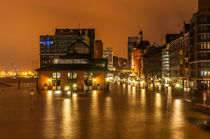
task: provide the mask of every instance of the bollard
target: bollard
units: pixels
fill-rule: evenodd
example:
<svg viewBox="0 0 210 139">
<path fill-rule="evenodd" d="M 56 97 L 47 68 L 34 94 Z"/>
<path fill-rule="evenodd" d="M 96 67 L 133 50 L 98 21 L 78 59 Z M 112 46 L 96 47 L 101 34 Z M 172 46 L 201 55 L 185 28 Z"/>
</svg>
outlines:
<svg viewBox="0 0 210 139">
<path fill-rule="evenodd" d="M 30 108 L 32 112 L 33 110 L 33 99 L 34 91 L 32 89 L 30 92 L 30 97 L 31 95 L 30 100 Z"/>
</svg>

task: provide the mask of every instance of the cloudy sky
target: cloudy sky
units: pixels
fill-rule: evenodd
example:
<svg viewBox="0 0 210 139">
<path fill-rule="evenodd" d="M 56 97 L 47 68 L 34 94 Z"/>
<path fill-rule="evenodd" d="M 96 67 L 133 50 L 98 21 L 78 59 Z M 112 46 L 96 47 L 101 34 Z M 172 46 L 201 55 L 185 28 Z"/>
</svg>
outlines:
<svg viewBox="0 0 210 139">
<path fill-rule="evenodd" d="M 197 11 L 197 0 L 0 0 L 0 14 L 1 20 L 0 25 L 0 65 L 4 65 L 10 68 L 13 62 L 16 67 L 29 67 L 32 65 L 32 61 L 39 63 L 39 35 L 53 34 L 56 28 L 79 28 L 79 23 L 82 28 L 96 28 L 96 39 L 100 39 L 103 40 L 105 47 L 111 46 L 114 50 L 115 54 L 122 57 L 127 57 L 127 36 L 134 36 L 138 34 L 139 30 L 143 30 L 144 34 L 144 39 L 147 39 L 152 42 L 160 42 L 161 37 L 166 33 L 177 33 L 181 28 L 183 21 L 189 21 L 193 13 Z"/>
</svg>

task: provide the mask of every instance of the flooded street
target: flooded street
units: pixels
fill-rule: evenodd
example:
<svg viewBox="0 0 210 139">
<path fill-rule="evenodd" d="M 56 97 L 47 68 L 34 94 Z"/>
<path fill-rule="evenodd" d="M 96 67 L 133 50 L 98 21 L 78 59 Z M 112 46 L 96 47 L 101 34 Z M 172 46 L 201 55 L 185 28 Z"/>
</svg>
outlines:
<svg viewBox="0 0 210 139">
<path fill-rule="evenodd" d="M 210 135 L 210 130 L 203 127 L 206 120 L 210 120 L 210 116 L 196 111 L 191 106 L 191 105 L 183 100 L 183 96 L 176 96 L 171 92 L 166 93 L 148 92 L 144 89 L 129 87 L 121 85 L 113 85 L 111 90 L 106 92 L 102 91 L 94 91 L 84 94 L 73 94 L 72 98 L 68 98 L 64 96 L 57 95 L 50 91 L 35 93 L 32 99 L 32 110 L 31 107 L 31 98 L 29 89 L 4 88 L 0 88 L 0 138 L 40 138 L 81 138 L 79 139 L 92 138 L 96 139 L 103 138 L 113 139 L 124 138 L 143 138 L 180 139 L 184 138 L 207 139 Z"/>
</svg>

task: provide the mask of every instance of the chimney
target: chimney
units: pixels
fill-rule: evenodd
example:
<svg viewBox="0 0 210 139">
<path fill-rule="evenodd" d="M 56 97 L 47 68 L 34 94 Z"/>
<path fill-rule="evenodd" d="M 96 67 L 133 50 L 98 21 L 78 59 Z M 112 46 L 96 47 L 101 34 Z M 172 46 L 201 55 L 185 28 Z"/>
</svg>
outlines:
<svg viewBox="0 0 210 139">
<path fill-rule="evenodd" d="M 139 41 L 140 43 L 143 39 L 143 33 L 140 29 L 139 36 Z"/>
</svg>

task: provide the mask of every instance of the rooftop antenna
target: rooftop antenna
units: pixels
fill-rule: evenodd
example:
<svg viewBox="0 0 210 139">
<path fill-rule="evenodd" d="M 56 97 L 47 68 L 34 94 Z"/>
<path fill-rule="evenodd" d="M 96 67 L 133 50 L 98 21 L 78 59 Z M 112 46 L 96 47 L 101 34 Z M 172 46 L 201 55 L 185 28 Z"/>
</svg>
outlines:
<svg viewBox="0 0 210 139">
<path fill-rule="evenodd" d="M 81 40 L 82 39 L 81 36 L 81 32 L 80 25 L 79 23 L 79 28 L 78 35 L 78 39 Z"/>
</svg>

